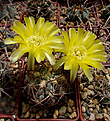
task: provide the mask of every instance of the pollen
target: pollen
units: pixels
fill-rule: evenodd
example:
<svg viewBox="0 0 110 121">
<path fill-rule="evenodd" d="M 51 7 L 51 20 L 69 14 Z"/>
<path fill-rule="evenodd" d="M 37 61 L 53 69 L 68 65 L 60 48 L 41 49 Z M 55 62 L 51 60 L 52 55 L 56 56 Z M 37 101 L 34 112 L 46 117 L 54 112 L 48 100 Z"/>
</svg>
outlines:
<svg viewBox="0 0 110 121">
<path fill-rule="evenodd" d="M 79 61 L 83 60 L 86 56 L 86 51 L 87 51 L 85 47 L 83 46 L 75 46 L 73 47 L 69 50 L 67 55 L 69 56 L 77 59 L 77 61 Z"/>
<path fill-rule="evenodd" d="M 39 35 L 39 33 L 38 33 L 34 35 L 31 35 L 28 39 L 28 45 L 29 47 L 34 49 L 34 48 L 38 47 L 46 42 L 47 38 L 46 35 Z"/>
</svg>

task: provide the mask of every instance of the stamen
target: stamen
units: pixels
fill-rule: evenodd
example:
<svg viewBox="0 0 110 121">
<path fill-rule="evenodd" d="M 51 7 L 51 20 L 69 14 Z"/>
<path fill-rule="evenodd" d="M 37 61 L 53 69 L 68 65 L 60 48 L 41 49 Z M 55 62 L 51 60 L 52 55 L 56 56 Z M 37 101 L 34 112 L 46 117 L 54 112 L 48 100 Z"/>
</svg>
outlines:
<svg viewBox="0 0 110 121">
<path fill-rule="evenodd" d="M 83 46 L 76 46 L 74 47 L 73 47 L 69 50 L 67 55 L 77 59 L 77 61 L 79 61 L 85 58 L 86 56 L 86 48 Z"/>
<path fill-rule="evenodd" d="M 47 37 L 46 35 L 39 35 L 39 33 L 38 33 L 34 35 L 33 35 L 28 38 L 28 45 L 29 47 L 34 49 L 35 48 L 41 45 L 42 43 L 43 45 L 45 41 L 46 43 Z"/>
</svg>

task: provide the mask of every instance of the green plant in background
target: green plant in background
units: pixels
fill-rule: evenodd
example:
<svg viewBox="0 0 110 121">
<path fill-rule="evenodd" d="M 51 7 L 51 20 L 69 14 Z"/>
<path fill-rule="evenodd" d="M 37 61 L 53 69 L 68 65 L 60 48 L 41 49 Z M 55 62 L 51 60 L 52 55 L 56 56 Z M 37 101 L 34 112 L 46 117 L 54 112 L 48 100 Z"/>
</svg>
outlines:
<svg viewBox="0 0 110 121">
<path fill-rule="evenodd" d="M 6 4 L 4 5 L 2 10 L 0 10 L 0 18 L 4 18 L 5 17 L 9 19 L 10 19 L 14 18 L 16 14 L 15 15 L 16 7 L 14 5 L 10 4 Z"/>
<path fill-rule="evenodd" d="M 47 21 L 45 23 L 45 19 L 41 17 L 38 20 L 36 24 L 35 25 L 35 21 L 34 17 L 28 17 L 30 18 L 24 17 L 24 18 L 26 25 L 25 27 L 20 21 L 15 21 L 13 24 L 12 30 L 14 30 L 19 36 L 17 35 L 13 38 L 6 38 L 4 42 L 6 44 L 14 44 L 19 43 L 19 48 L 17 49 L 11 54 L 10 59 L 13 62 L 17 61 L 18 59 L 26 53 L 28 52 L 29 53 L 28 58 L 28 62 L 27 66 L 28 70 L 34 70 L 35 59 L 35 57 L 38 63 L 39 63 L 44 60 L 45 57 L 47 57 L 51 64 L 52 65 L 56 64 L 55 63 L 55 59 L 53 55 L 52 56 L 53 49 L 59 49 L 57 50 L 63 49 L 62 38 L 61 36 L 55 36 L 60 30 L 57 26 L 53 26 L 55 25 L 51 22 Z"/>
<path fill-rule="evenodd" d="M 108 19 L 108 18 L 110 15 L 110 4 L 108 5 L 104 8 L 104 10 L 102 16 L 103 18 Z"/>
<path fill-rule="evenodd" d="M 76 5 L 71 7 L 67 10 L 68 19 L 72 21 L 80 21 L 78 20 L 86 21 L 87 19 L 88 16 L 89 18 L 89 13 L 87 9 L 85 9 L 87 8 L 82 5 L 80 6 L 81 5 L 77 6 Z"/>
<path fill-rule="evenodd" d="M 26 10 L 26 14 L 25 12 L 26 16 L 32 16 L 36 18 L 39 16 L 41 16 L 46 18 L 48 16 L 49 19 L 49 12 L 50 14 L 49 7 L 51 6 L 51 2 L 47 0 L 46 2 L 42 1 L 39 2 L 33 1 L 28 2 L 27 6 L 28 10 L 27 12 Z"/>
<path fill-rule="evenodd" d="M 64 64 L 64 69 L 66 70 L 70 70 L 70 81 L 74 81 L 76 77 L 79 67 L 81 67 L 87 77 L 91 82 L 93 78 L 91 73 L 89 69 L 90 67 L 91 66 L 92 66 L 98 69 L 102 69 L 103 68 L 103 64 L 100 62 L 106 62 L 106 59 L 107 55 L 105 51 L 104 53 L 104 47 L 102 43 L 99 39 L 96 39 L 96 35 L 89 31 L 84 32 L 83 28 L 78 28 L 77 34 L 76 31 L 74 28 L 70 28 L 69 31 L 69 37 L 68 34 L 66 31 L 62 31 L 62 33 L 64 37 L 63 41 L 65 46 L 65 49 L 61 51 L 64 52 L 64 56 L 55 64 L 54 68 L 55 70 L 59 68 L 58 67 Z"/>
</svg>

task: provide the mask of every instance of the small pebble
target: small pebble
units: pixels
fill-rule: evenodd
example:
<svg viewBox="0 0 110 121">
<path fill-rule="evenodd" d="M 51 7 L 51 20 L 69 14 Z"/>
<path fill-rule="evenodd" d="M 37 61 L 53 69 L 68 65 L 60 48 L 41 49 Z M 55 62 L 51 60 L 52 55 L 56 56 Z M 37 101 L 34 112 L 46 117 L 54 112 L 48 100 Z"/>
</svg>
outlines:
<svg viewBox="0 0 110 121">
<path fill-rule="evenodd" d="M 76 112 L 74 112 L 70 115 L 68 116 L 72 119 L 76 117 L 77 117 L 77 116 Z"/>
<path fill-rule="evenodd" d="M 69 118 L 70 114 L 71 113 L 65 113 L 66 118 Z"/>
<path fill-rule="evenodd" d="M 42 110 L 41 110 L 38 112 L 40 116 L 42 116 L 44 111 Z"/>
<path fill-rule="evenodd" d="M 87 110 L 87 114 L 90 115 L 91 115 L 91 111 L 89 110 Z"/>
<path fill-rule="evenodd" d="M 104 113 L 104 120 L 106 121 L 110 121 L 110 116 L 108 114 Z"/>
<path fill-rule="evenodd" d="M 108 71 L 109 70 L 105 69 L 102 71 L 106 74 L 108 74 Z"/>
<path fill-rule="evenodd" d="M 80 84 L 80 90 L 83 90 L 83 84 Z"/>
<path fill-rule="evenodd" d="M 68 106 L 67 109 L 68 112 L 71 113 L 72 113 L 72 111 L 71 107 Z"/>
<path fill-rule="evenodd" d="M 93 108 L 95 108 L 95 105 L 94 104 L 90 104 L 89 106 L 88 104 L 88 107 Z"/>
<path fill-rule="evenodd" d="M 109 74 L 110 76 L 110 68 L 107 68 Z"/>
<path fill-rule="evenodd" d="M 18 19 L 21 17 L 17 15 L 16 14 L 15 18 Z"/>
<path fill-rule="evenodd" d="M 5 121 L 5 119 L 1 118 L 0 121 Z"/>
<path fill-rule="evenodd" d="M 65 114 L 66 113 L 66 109 L 68 109 L 64 106 L 62 106 L 59 111 L 59 115 L 61 116 Z"/>
<path fill-rule="evenodd" d="M 85 118 L 87 117 L 87 113 L 82 113 L 82 117 Z"/>
<path fill-rule="evenodd" d="M 83 105 L 84 101 L 81 101 L 81 105 Z"/>
<path fill-rule="evenodd" d="M 96 116 L 98 114 L 98 110 L 96 109 L 94 109 L 93 112 Z"/>
<path fill-rule="evenodd" d="M 105 109 L 103 109 L 103 112 L 107 114 L 107 110 Z"/>
<path fill-rule="evenodd" d="M 89 119 L 90 120 L 95 120 L 95 116 L 92 112 Z"/>
<path fill-rule="evenodd" d="M 53 118 L 56 119 L 57 119 L 58 115 L 58 110 L 56 108 L 55 111 L 53 115 Z"/>
<path fill-rule="evenodd" d="M 87 107 L 88 105 L 85 101 L 83 104 L 84 107 Z"/>
<path fill-rule="evenodd" d="M 82 111 L 83 113 L 86 112 L 86 109 L 83 105 L 82 107 Z"/>
<path fill-rule="evenodd" d="M 39 119 L 40 117 L 39 113 L 36 113 L 36 119 Z"/>
<path fill-rule="evenodd" d="M 95 93 L 92 89 L 92 91 L 88 89 L 87 91 L 87 95 L 89 95 L 90 97 L 90 95 L 94 96 L 95 94 Z"/>
<path fill-rule="evenodd" d="M 110 112 L 110 109 L 107 105 L 106 108 L 107 112 Z"/>
<path fill-rule="evenodd" d="M 88 89 L 93 90 L 94 88 L 94 86 L 93 85 L 89 85 L 88 88 Z"/>
<path fill-rule="evenodd" d="M 75 112 L 76 110 L 76 108 L 74 107 L 72 107 L 72 112 Z"/>
<path fill-rule="evenodd" d="M 29 104 L 22 103 L 22 112 L 23 114 L 27 112 L 28 111 L 30 106 L 29 105 Z"/>
<path fill-rule="evenodd" d="M 11 119 L 7 119 L 6 121 L 13 121 Z"/>
<path fill-rule="evenodd" d="M 24 118 L 29 118 L 30 116 L 30 112 L 28 111 L 24 116 Z"/>
<path fill-rule="evenodd" d="M 88 98 L 87 97 L 87 92 L 81 92 L 81 97 L 84 99 Z"/>
<path fill-rule="evenodd" d="M 103 118 L 102 114 L 97 114 L 96 117 L 97 120 L 101 120 Z"/>
<path fill-rule="evenodd" d="M 59 119 L 66 119 L 66 116 L 62 115 L 64 116 L 58 116 Z"/>
<path fill-rule="evenodd" d="M 89 108 L 90 111 L 93 112 L 93 108 Z"/>
<path fill-rule="evenodd" d="M 35 117 L 35 114 L 31 114 L 31 119 Z"/>
<path fill-rule="evenodd" d="M 110 80 L 110 76 L 108 75 L 106 75 L 106 76 L 108 80 L 109 82 Z"/>
<path fill-rule="evenodd" d="M 73 100 L 69 99 L 68 103 L 66 104 L 70 107 L 73 107 L 74 103 L 75 104 Z"/>
<path fill-rule="evenodd" d="M 84 88 L 83 91 L 86 92 L 87 92 L 87 88 Z"/>
<path fill-rule="evenodd" d="M 91 102 L 96 105 L 99 103 L 97 99 L 95 99 Z"/>
<path fill-rule="evenodd" d="M 99 112 L 100 107 L 99 109 L 99 105 L 96 105 L 96 108 Z"/>
</svg>

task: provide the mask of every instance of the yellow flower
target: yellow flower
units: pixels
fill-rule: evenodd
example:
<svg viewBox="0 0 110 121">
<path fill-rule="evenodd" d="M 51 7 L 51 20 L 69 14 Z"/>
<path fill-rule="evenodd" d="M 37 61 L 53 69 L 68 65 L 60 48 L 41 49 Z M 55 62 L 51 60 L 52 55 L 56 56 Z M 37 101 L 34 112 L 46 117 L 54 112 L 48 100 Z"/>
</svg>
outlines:
<svg viewBox="0 0 110 121">
<path fill-rule="evenodd" d="M 78 28 L 78 32 L 76 34 L 76 30 L 74 28 L 70 28 L 69 31 L 69 37 L 68 34 L 66 31 L 62 31 L 62 33 L 64 37 L 63 41 L 65 46 L 65 49 L 61 50 L 64 52 L 65 56 L 64 56 L 55 64 L 54 69 L 58 69 L 58 67 L 64 64 L 64 69 L 66 70 L 70 70 L 70 80 L 73 81 L 75 80 L 79 67 L 83 68 L 82 69 L 85 73 L 87 77 L 90 81 L 93 79 L 92 75 L 89 69 L 90 67 L 91 66 L 92 66 L 98 69 L 102 69 L 103 65 L 101 62 L 106 62 L 106 59 L 107 55 L 105 51 L 104 53 L 104 47 L 99 39 L 96 39 L 96 35 L 89 31 L 84 32 L 83 28 Z"/>
<path fill-rule="evenodd" d="M 60 36 L 55 36 L 60 30 L 57 26 L 53 26 L 55 25 L 51 22 L 47 21 L 45 23 L 45 19 L 41 17 L 38 20 L 36 24 L 35 25 L 35 21 L 34 17 L 28 17 L 30 18 L 24 17 L 24 18 L 26 25 L 26 26 L 21 23 L 22 22 L 16 21 L 14 22 L 12 28 L 18 35 L 17 35 L 13 38 L 8 38 L 4 41 L 6 45 L 7 44 L 14 44 L 19 43 L 19 48 L 17 49 L 11 54 L 10 59 L 13 62 L 17 61 L 17 60 L 27 52 L 29 52 L 28 59 L 28 70 L 34 70 L 35 57 L 38 63 L 40 63 L 46 56 L 52 65 L 56 64 L 55 63 L 55 60 L 53 54 L 52 56 L 53 49 L 57 49 L 59 50 L 63 48 L 62 41 L 62 37 Z"/>
</svg>

